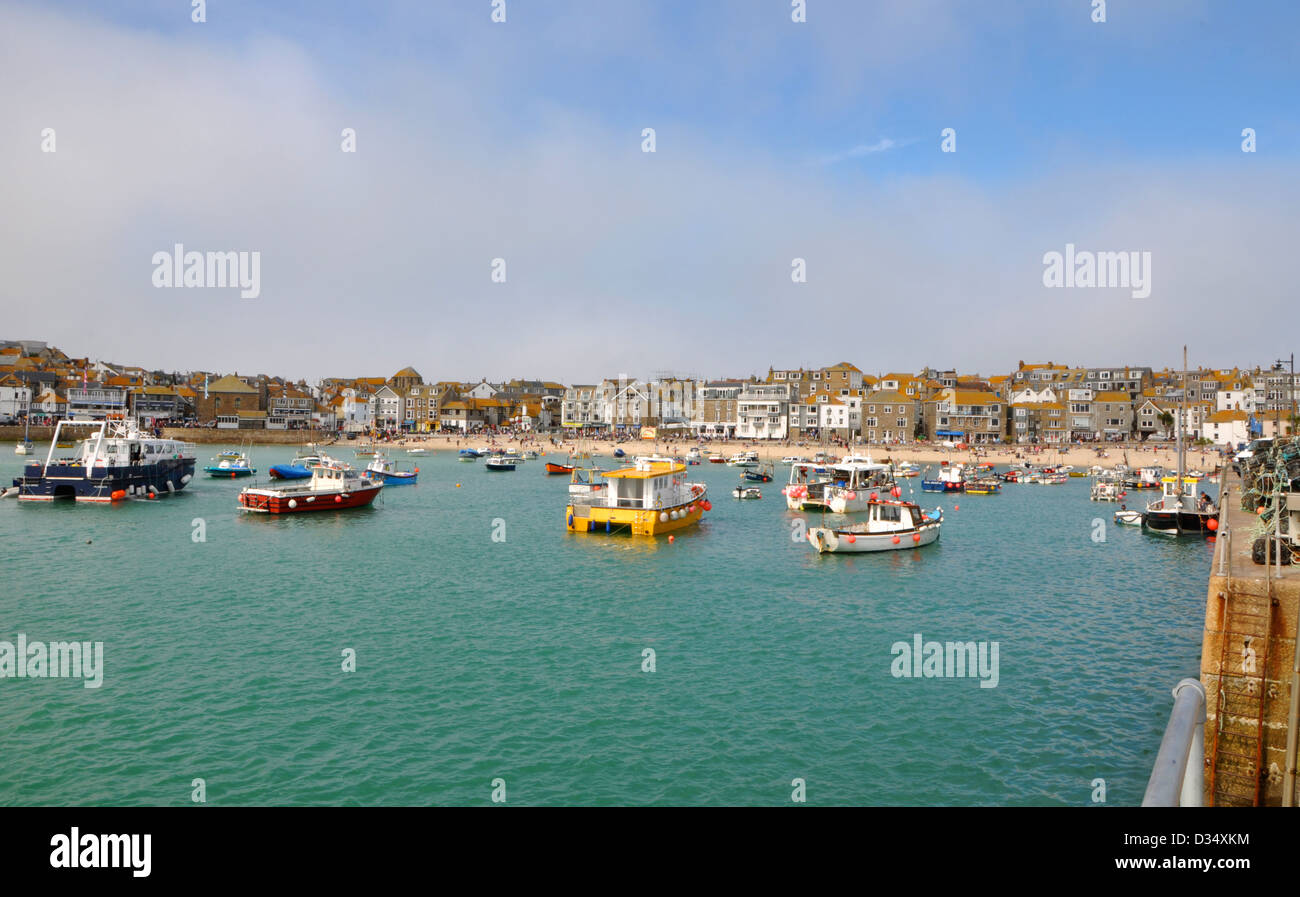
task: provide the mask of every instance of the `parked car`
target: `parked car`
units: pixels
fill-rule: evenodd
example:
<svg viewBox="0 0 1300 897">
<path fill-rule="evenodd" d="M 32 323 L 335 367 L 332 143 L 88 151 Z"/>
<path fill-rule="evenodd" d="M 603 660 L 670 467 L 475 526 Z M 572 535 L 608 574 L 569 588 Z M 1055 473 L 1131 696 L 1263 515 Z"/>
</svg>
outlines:
<svg viewBox="0 0 1300 897">
<path fill-rule="evenodd" d="M 1273 442 L 1273 438 L 1260 438 L 1251 441 L 1248 445 L 1234 456 L 1234 470 L 1240 475 L 1240 463 L 1249 460 L 1258 454 L 1269 449 Z"/>
</svg>

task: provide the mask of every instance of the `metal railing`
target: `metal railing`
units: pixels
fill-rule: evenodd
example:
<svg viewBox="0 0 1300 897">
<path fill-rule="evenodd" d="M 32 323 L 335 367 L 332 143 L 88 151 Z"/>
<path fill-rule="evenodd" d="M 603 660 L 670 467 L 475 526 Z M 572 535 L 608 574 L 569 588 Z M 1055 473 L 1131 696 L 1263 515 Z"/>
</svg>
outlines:
<svg viewBox="0 0 1300 897">
<path fill-rule="evenodd" d="M 1174 704 L 1142 802 L 1142 807 L 1203 807 L 1204 755 L 1204 727 L 1206 719 L 1206 693 L 1199 680 L 1188 678 L 1180 681 L 1173 689 Z"/>
</svg>

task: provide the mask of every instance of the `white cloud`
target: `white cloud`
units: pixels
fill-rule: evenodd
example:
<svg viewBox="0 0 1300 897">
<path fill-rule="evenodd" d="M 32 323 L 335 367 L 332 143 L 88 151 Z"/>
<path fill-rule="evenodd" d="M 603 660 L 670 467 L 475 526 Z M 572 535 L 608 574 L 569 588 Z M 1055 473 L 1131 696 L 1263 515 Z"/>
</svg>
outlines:
<svg viewBox="0 0 1300 897">
<path fill-rule="evenodd" d="M 624 127 L 554 104 L 517 104 L 510 93 L 402 61 L 366 72 L 364 96 L 343 92 L 345 60 L 316 58 L 292 45 L 261 36 L 224 48 L 10 7 L 0 39 L 1 177 L 7 212 L 0 220 L 0 297 L 7 336 L 49 339 L 69 351 L 147 364 L 304 375 L 387 374 L 410 362 L 429 378 L 533 376 L 578 380 L 667 368 L 718 376 L 847 359 L 869 369 L 911 369 L 927 362 L 992 372 L 1021 358 L 1166 362 L 1188 341 L 1210 361 L 1241 364 L 1281 350 L 1261 342 L 1287 310 L 1297 178 L 1255 157 L 1149 168 L 1065 160 L 995 189 L 949 175 L 845 183 L 843 167 L 805 167 L 659 116 L 659 153 L 641 154 L 638 115 Z M 1068 242 L 1093 248 L 1153 251 L 1155 293 L 1141 304 L 1122 292 L 1047 290 L 1041 286 L 1041 255 Z M 153 290 L 151 255 L 177 241 L 199 250 L 260 250 L 263 295 L 249 302 L 208 290 Z M 861 158 L 902 144 L 886 138 L 848 151 Z M 58 154 L 39 153 L 42 127 L 58 129 Z M 790 260 L 808 259 L 808 284 L 790 283 Z M 342 127 L 358 129 L 358 153 L 339 152 Z M 509 282 L 490 283 L 490 261 L 507 258 Z"/>
</svg>

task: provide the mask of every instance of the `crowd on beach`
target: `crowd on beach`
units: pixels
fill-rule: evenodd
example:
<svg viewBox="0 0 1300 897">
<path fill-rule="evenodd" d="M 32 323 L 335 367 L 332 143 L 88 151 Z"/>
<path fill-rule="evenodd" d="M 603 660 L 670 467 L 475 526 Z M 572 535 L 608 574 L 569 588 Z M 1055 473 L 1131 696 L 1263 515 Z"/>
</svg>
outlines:
<svg viewBox="0 0 1300 897">
<path fill-rule="evenodd" d="M 1039 445 L 990 443 L 969 445 L 952 445 L 920 441 L 907 443 L 869 444 L 837 438 L 818 440 L 746 440 L 699 437 L 689 434 L 667 436 L 650 441 L 629 436 L 585 435 L 568 432 L 543 433 L 503 428 L 472 433 L 376 433 L 360 436 L 357 443 L 387 443 L 398 447 L 504 449 L 533 450 L 542 453 L 575 453 L 607 454 L 622 446 L 630 454 L 683 454 L 693 446 L 707 453 L 729 455 L 752 450 L 767 462 L 791 456 L 810 456 L 817 452 L 843 455 L 854 453 L 883 460 L 906 461 L 923 464 L 949 462 L 1010 464 L 1024 462 L 1046 465 L 1096 466 L 1113 467 L 1125 462 L 1132 467 L 1154 465 L 1172 468 L 1178 463 L 1174 443 L 1076 443 Z M 1186 463 L 1208 472 L 1223 463 L 1224 450 L 1215 446 L 1189 448 Z"/>
</svg>

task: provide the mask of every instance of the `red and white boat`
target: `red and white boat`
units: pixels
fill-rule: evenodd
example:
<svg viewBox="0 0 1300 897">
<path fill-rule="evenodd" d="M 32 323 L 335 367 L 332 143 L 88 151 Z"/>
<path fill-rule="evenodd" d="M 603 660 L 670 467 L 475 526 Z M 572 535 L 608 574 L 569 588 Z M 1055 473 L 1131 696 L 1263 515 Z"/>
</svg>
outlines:
<svg viewBox="0 0 1300 897">
<path fill-rule="evenodd" d="M 248 487 L 239 493 L 239 503 L 241 510 L 260 513 L 277 514 L 347 509 L 370 505 L 384 487 L 383 479 L 374 479 L 349 467 L 336 462 L 313 467 L 311 479 L 305 483 L 277 488 Z"/>
</svg>

